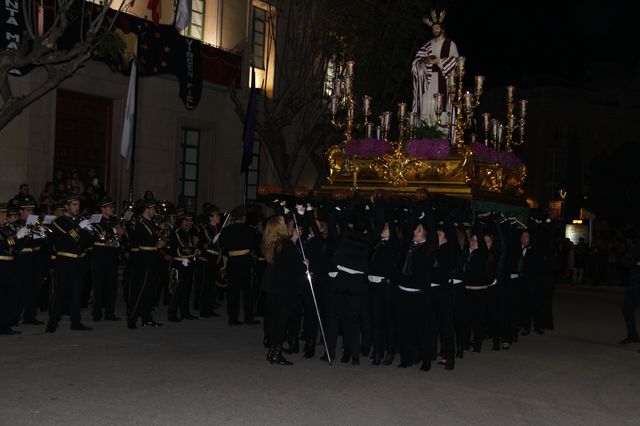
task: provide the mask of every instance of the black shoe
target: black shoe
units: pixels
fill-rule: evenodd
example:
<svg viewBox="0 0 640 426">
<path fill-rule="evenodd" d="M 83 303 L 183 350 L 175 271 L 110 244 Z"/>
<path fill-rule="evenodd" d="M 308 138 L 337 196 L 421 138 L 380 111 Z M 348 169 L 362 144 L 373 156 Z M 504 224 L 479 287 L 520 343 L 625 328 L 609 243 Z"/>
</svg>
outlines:
<svg viewBox="0 0 640 426">
<path fill-rule="evenodd" d="M 35 319 L 27 320 L 23 321 L 23 324 L 28 325 L 42 325 L 46 324 L 44 322 L 34 318 Z"/>
<path fill-rule="evenodd" d="M 289 365 L 293 365 L 293 363 L 285 359 L 282 353 L 282 348 L 280 347 L 271 350 L 271 355 L 268 360 L 269 360 L 270 364 L 274 364 L 289 366 Z"/>
<path fill-rule="evenodd" d="M 382 360 L 382 355 L 378 353 L 374 353 L 373 356 L 372 365 L 377 366 L 378 366 L 381 364 Z"/>
<path fill-rule="evenodd" d="M 454 370 L 455 368 L 455 358 L 451 358 L 451 359 L 446 361 L 444 364 L 444 369 L 447 370 Z"/>
<path fill-rule="evenodd" d="M 462 359 L 464 356 L 464 351 L 462 345 L 457 345 L 456 352 L 456 358 L 458 358 Z"/>
<path fill-rule="evenodd" d="M 143 322 L 142 327 L 145 328 L 154 328 L 158 327 L 156 323 L 153 321 L 145 321 L 147 322 Z"/>
<path fill-rule="evenodd" d="M 181 322 L 181 319 L 174 315 L 168 317 L 168 321 L 173 322 Z"/>
<path fill-rule="evenodd" d="M 628 344 L 635 343 L 639 342 L 640 340 L 638 337 L 627 337 L 619 342 L 619 344 L 624 345 Z"/>
<path fill-rule="evenodd" d="M 494 343 L 492 347 L 492 350 L 495 351 L 500 351 L 501 347 L 500 349 L 500 344 L 498 343 Z"/>
<path fill-rule="evenodd" d="M 541 335 L 545 334 L 545 330 L 541 328 L 536 328 L 535 331 L 538 332 L 536 333 Z"/>
<path fill-rule="evenodd" d="M 72 324 L 70 327 L 71 330 L 80 331 L 90 331 L 93 329 L 90 327 L 88 327 L 81 323 L 75 323 L 77 324 Z"/>
<path fill-rule="evenodd" d="M 362 347 L 361 350 L 361 356 L 366 358 L 367 357 L 369 356 L 371 350 L 370 347 Z"/>
<path fill-rule="evenodd" d="M 502 350 L 510 350 L 511 346 L 511 343 L 506 342 L 502 344 Z"/>
<path fill-rule="evenodd" d="M 431 362 L 429 361 L 424 361 L 421 366 L 420 369 L 422 371 L 430 371 L 431 367 Z"/>
<path fill-rule="evenodd" d="M 235 320 L 231 320 L 227 323 L 231 326 L 235 326 L 244 324 L 243 323 L 243 322 Z"/>
<path fill-rule="evenodd" d="M 127 323 L 127 328 L 130 329 L 137 329 L 136 320 L 128 320 Z"/>
<path fill-rule="evenodd" d="M 215 312 L 212 312 L 210 316 L 213 317 L 220 317 L 220 315 Z"/>
<path fill-rule="evenodd" d="M 93 322 L 100 322 L 102 321 L 102 317 L 100 316 L 93 316 L 92 318 Z"/>
<path fill-rule="evenodd" d="M 472 350 L 472 352 L 479 353 L 481 352 L 481 345 L 477 344 L 474 344 Z"/>
<path fill-rule="evenodd" d="M 393 364 L 394 358 L 394 354 L 388 352 L 385 356 L 383 361 L 382 364 L 386 366 L 389 366 Z"/>
<path fill-rule="evenodd" d="M 196 320 L 200 319 L 198 317 L 191 314 L 186 314 L 181 316 L 182 319 L 191 320 Z"/>
<path fill-rule="evenodd" d="M 354 366 L 359 366 L 360 364 L 360 362 L 359 357 L 353 357 L 351 361 L 351 365 Z"/>
<path fill-rule="evenodd" d="M 246 325 L 255 325 L 260 324 L 260 321 L 255 319 L 251 319 L 249 320 L 245 320 L 244 323 Z"/>
<path fill-rule="evenodd" d="M 22 332 L 18 330 L 15 330 L 10 327 L 8 327 L 1 330 L 0 331 L 0 335 L 17 335 L 22 334 Z"/>
<path fill-rule="evenodd" d="M 411 367 L 411 364 L 407 362 L 402 362 L 397 366 L 400 368 L 406 368 Z"/>
<path fill-rule="evenodd" d="M 121 318 L 118 317 L 112 314 L 113 315 L 106 315 L 105 318 L 106 321 L 121 321 Z"/>
<path fill-rule="evenodd" d="M 57 329 L 57 324 L 54 324 L 50 322 L 48 322 L 45 331 L 45 333 L 55 333 L 55 332 Z"/>
<path fill-rule="evenodd" d="M 343 352 L 343 354 L 341 360 L 342 363 L 348 363 L 350 359 L 351 358 L 349 353 L 347 352 Z"/>
<path fill-rule="evenodd" d="M 530 330 L 528 329 L 526 329 L 522 331 L 521 334 L 523 336 L 528 336 L 530 334 Z"/>
<path fill-rule="evenodd" d="M 296 354 L 300 352 L 299 344 L 299 340 L 300 339 L 296 338 L 289 341 L 287 349 L 284 349 L 284 352 L 290 354 L 296 353 Z"/>
<path fill-rule="evenodd" d="M 154 323 L 156 327 L 160 327 L 164 325 L 163 323 L 160 323 L 154 320 L 152 320 L 150 321 Z"/>
</svg>

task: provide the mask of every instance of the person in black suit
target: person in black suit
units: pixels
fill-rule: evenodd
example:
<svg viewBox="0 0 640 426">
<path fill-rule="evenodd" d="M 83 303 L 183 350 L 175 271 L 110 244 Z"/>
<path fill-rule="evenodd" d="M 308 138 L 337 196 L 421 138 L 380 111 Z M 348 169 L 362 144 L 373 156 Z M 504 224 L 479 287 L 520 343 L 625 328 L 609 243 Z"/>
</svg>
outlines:
<svg viewBox="0 0 640 426">
<path fill-rule="evenodd" d="M 299 303 L 303 289 L 304 275 L 308 266 L 308 261 L 304 260 L 300 252 L 295 245 L 300 235 L 296 231 L 291 239 L 282 216 L 275 216 L 267 221 L 264 232 L 262 244 L 262 249 L 267 265 L 263 277 L 263 290 L 266 295 L 265 324 L 266 338 L 269 343 L 269 349 L 266 360 L 272 364 L 291 365 L 292 363 L 284 358 L 282 351 L 282 346 L 288 326 Z"/>
</svg>

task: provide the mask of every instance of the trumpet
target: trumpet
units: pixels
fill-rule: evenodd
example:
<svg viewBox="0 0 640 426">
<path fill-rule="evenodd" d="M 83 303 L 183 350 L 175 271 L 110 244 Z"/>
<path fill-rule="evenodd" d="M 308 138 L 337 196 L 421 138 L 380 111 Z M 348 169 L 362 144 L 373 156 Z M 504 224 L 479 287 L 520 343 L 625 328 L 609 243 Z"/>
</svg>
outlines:
<svg viewBox="0 0 640 426">
<path fill-rule="evenodd" d="M 42 239 L 47 237 L 48 235 L 52 233 L 51 229 L 41 223 L 39 219 L 30 225 L 25 225 L 28 231 L 29 231 L 28 235 L 32 238 Z"/>
</svg>

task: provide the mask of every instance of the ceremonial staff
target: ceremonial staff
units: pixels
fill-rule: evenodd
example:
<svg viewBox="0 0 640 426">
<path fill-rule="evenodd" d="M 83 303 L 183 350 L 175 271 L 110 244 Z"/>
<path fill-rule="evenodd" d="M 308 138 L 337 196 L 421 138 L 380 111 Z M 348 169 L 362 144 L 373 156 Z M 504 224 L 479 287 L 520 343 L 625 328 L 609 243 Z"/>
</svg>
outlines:
<svg viewBox="0 0 640 426">
<path fill-rule="evenodd" d="M 313 301 L 319 324 L 319 327 L 323 341 L 326 352 L 327 358 L 330 366 L 332 364 L 332 360 L 329 351 L 327 343 L 317 302 L 311 276 L 308 265 L 307 266 L 306 275 L 309 285 Z M 300 245 L 301 251 L 304 261 L 308 261 L 306 256 L 301 238 L 297 238 Z M 293 217 L 296 229 L 296 233 L 297 231 L 300 236 L 298 224 L 295 212 L 293 212 Z"/>
</svg>

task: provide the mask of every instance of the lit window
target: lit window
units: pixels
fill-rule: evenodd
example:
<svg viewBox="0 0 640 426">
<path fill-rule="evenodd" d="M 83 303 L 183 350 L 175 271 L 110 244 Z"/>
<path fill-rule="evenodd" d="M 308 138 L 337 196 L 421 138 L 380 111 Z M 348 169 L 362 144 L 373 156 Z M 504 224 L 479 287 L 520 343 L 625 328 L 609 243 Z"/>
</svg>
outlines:
<svg viewBox="0 0 640 426">
<path fill-rule="evenodd" d="M 252 32 L 252 56 L 254 60 L 256 68 L 265 69 L 265 63 L 266 19 L 266 10 L 254 6 L 253 9 Z"/>
<path fill-rule="evenodd" d="M 192 10 L 191 21 L 188 27 L 187 35 L 192 38 L 200 40 L 203 40 L 204 36 L 205 3 L 205 0 L 192 0 Z"/>
</svg>

